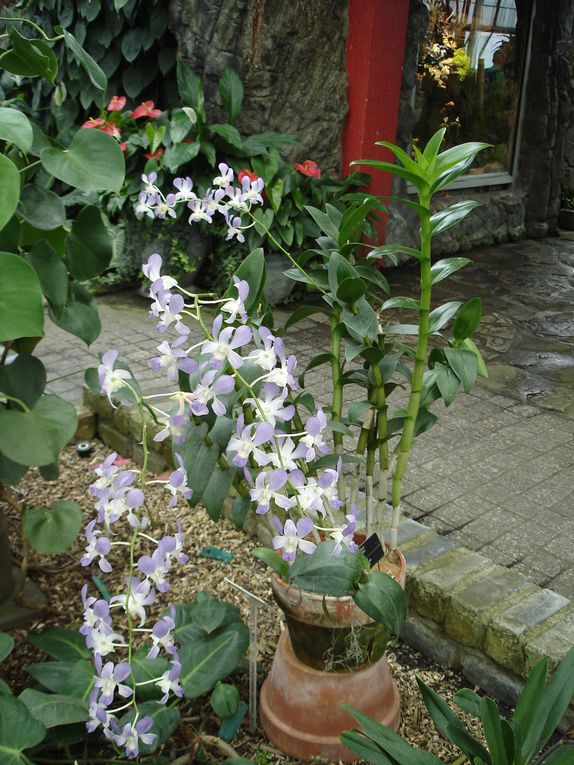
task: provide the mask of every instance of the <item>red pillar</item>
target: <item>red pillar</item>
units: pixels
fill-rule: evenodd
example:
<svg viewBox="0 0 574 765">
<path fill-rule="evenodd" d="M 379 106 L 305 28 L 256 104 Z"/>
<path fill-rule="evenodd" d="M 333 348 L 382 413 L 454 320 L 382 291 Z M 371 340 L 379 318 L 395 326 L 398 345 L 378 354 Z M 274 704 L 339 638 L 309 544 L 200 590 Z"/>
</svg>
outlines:
<svg viewBox="0 0 574 765">
<path fill-rule="evenodd" d="M 394 142 L 396 137 L 409 5 L 408 0 L 349 0 L 349 32 L 347 41 L 348 111 L 343 138 L 343 165 L 344 173 L 350 172 L 349 163 L 355 159 L 382 159 L 392 162 L 392 155 L 388 150 L 373 145 L 376 141 L 383 140 Z M 382 196 L 388 196 L 391 191 L 391 175 L 364 167 L 371 175 L 373 180 L 367 191 Z M 379 235 L 380 241 L 384 241 L 386 230 L 386 218 L 380 225 Z"/>
</svg>

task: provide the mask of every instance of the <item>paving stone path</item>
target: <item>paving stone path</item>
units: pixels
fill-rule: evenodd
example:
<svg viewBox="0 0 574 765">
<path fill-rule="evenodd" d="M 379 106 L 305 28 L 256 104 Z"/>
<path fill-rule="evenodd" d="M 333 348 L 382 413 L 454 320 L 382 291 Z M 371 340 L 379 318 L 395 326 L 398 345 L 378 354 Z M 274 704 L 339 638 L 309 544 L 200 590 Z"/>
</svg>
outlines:
<svg viewBox="0 0 574 765">
<path fill-rule="evenodd" d="M 571 598 L 574 594 L 574 361 L 574 279 L 574 243 L 555 239 L 485 248 L 471 253 L 474 263 L 436 292 L 439 301 L 481 294 L 486 310 L 478 341 L 489 361 L 490 379 L 440 413 L 438 423 L 418 439 L 405 482 L 405 513 L 499 564 L 526 575 L 536 583 Z M 131 292 L 98 298 L 103 333 L 90 348 L 46 321 L 46 336 L 38 350 L 51 379 L 97 364 L 99 353 L 115 347 L 147 392 L 155 392 L 162 382 L 148 366 L 159 340 L 149 319 L 147 302 Z M 329 345 L 327 323 L 311 318 L 297 325 L 286 339 L 289 350 L 297 353 L 300 368 Z M 82 401 L 82 375 L 75 375 L 51 382 L 47 388 L 76 404 Z M 318 401 L 330 401 L 329 376 L 323 367 L 309 372 L 305 382 Z M 412 292 L 414 272 L 406 267 L 390 274 L 394 295 Z M 349 394 L 361 397 L 359 388 Z"/>
</svg>

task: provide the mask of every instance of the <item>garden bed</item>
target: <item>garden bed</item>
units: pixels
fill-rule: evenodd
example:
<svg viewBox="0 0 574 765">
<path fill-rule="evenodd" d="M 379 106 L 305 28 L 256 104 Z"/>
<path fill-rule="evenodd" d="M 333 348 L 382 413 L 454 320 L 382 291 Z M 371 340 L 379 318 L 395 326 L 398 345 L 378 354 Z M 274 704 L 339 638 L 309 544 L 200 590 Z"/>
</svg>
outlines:
<svg viewBox="0 0 574 765">
<path fill-rule="evenodd" d="M 168 510 L 165 489 L 160 486 L 149 486 L 150 513 L 161 526 L 173 522 L 176 512 L 186 533 L 186 550 L 190 557 L 181 577 L 173 578 L 173 602 L 191 601 L 198 591 L 205 590 L 220 599 L 237 604 L 246 620 L 248 615 L 247 604 L 224 579 L 230 579 L 255 593 L 269 604 L 269 608 L 261 608 L 259 615 L 259 677 L 261 682 L 268 673 L 281 629 L 281 612 L 273 602 L 268 571 L 251 554 L 256 542 L 225 520 L 217 525 L 210 521 L 202 508 Z M 400 642 L 390 648 L 389 659 L 403 700 L 403 719 L 400 731 L 409 742 L 423 747 L 446 761 L 454 760 L 458 751 L 438 735 L 426 712 L 415 681 L 416 674 L 449 700 L 457 690 L 468 685 L 462 676 L 451 670 L 442 668 L 411 648 Z M 93 588 L 88 570 L 80 567 L 81 539 L 70 554 L 49 558 L 30 554 L 31 577 L 49 598 L 44 617 L 28 627 L 35 629 L 50 626 L 74 628 L 79 626 L 81 611 L 80 589 L 86 581 Z M 22 501 L 33 506 L 64 498 L 77 501 L 84 508 L 86 524 L 93 515 L 93 501 L 86 490 L 93 479 L 93 469 L 110 451 L 100 441 L 94 441 L 95 449 L 91 459 L 80 458 L 72 445 L 62 452 L 59 481 L 49 483 L 42 481 L 36 470 L 31 470 L 18 487 L 17 492 Z M 207 697 L 181 703 L 182 724 L 164 750 L 167 763 L 190 754 L 190 758 L 179 762 L 192 762 L 200 743 L 199 735 L 217 736 L 218 726 Z M 32 680 L 25 670 L 28 665 L 46 658 L 26 640 L 27 628 L 10 631 L 16 642 L 16 648 L 3 665 L 4 678 L 16 693 Z M 258 763 L 292 763 L 269 745 L 262 733 L 251 734 L 245 723 L 230 745 L 237 753 Z M 203 548 L 214 546 L 234 555 L 228 564 L 200 556 Z M 13 550 L 20 549 L 15 511 L 8 507 L 4 507 L 10 522 Z M 125 575 L 118 561 L 111 575 L 103 577 L 111 593 Z M 242 698 L 248 700 L 248 673 L 240 671 L 232 679 L 238 686 Z M 206 747 L 210 761 L 221 761 L 227 755 L 211 742 Z M 99 756 L 115 759 L 112 748 L 99 751 Z M 478 735 L 479 729 L 475 721 L 470 721 Z M 97 737 L 92 736 L 93 746 L 97 749 Z"/>
</svg>

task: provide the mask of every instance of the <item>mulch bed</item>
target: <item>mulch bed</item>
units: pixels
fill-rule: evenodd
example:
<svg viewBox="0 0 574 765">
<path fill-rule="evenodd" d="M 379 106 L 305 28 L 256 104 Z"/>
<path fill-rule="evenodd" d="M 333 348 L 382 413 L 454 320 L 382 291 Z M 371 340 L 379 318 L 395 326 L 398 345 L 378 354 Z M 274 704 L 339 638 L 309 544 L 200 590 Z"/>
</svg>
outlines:
<svg viewBox="0 0 574 765">
<path fill-rule="evenodd" d="M 257 543 L 226 520 L 214 525 L 202 508 L 187 509 L 181 504 L 175 509 L 168 509 L 169 494 L 160 486 L 151 486 L 146 494 L 150 513 L 161 527 L 172 529 L 175 517 L 179 517 L 186 535 L 186 551 L 191 560 L 172 577 L 172 591 L 166 594 L 174 603 L 191 601 L 198 591 L 205 590 L 219 599 L 237 604 L 247 622 L 248 607 L 244 599 L 224 579 L 230 579 L 253 592 L 270 605 L 259 612 L 259 673 L 262 680 L 269 671 L 282 624 L 280 611 L 273 601 L 269 580 L 269 570 L 250 554 Z M 102 573 L 96 567 L 82 568 L 78 562 L 84 549 L 81 536 L 70 553 L 52 557 L 30 554 L 30 577 L 48 597 L 48 604 L 42 619 L 24 629 L 10 630 L 17 646 L 2 666 L 3 677 L 16 694 L 31 681 L 25 666 L 47 658 L 26 640 L 27 630 L 54 625 L 73 629 L 78 628 L 82 609 L 80 590 L 86 581 L 94 591 L 90 576 Z M 448 763 L 461 754 L 437 733 L 420 698 L 414 675 L 420 677 L 449 701 L 455 692 L 469 684 L 459 674 L 439 666 L 401 642 L 388 648 L 389 661 L 402 698 L 402 721 L 400 732 L 411 744 L 423 747 Z M 17 498 L 28 506 L 49 505 L 57 499 L 75 500 L 84 508 L 86 524 L 93 516 L 93 501 L 87 490 L 94 477 L 92 468 L 106 457 L 110 450 L 97 440 L 90 459 L 80 458 L 73 447 L 68 447 L 61 455 L 59 480 L 49 483 L 44 481 L 36 470 L 30 470 L 15 491 Z M 211 710 L 208 697 L 180 704 L 182 722 L 176 734 L 164 750 L 170 761 L 179 758 L 179 763 L 199 761 L 221 762 L 226 755 L 211 742 L 198 755 L 198 734 L 217 735 L 218 723 Z M 262 734 L 251 734 L 246 724 L 230 744 L 237 753 L 262 765 L 269 763 L 294 763 L 272 747 Z M 111 575 L 101 575 L 112 595 L 127 574 L 118 556 Z M 10 523 L 12 551 L 20 551 L 19 524 L 16 511 L 7 505 L 2 505 Z M 228 564 L 199 556 L 204 547 L 216 547 L 234 555 Z M 233 676 L 243 699 L 248 700 L 247 675 L 243 672 Z M 117 759 L 109 747 L 97 755 Z M 471 720 L 475 735 L 480 736 L 476 721 Z M 163 609 L 168 603 L 164 600 L 157 608 Z"/>
</svg>

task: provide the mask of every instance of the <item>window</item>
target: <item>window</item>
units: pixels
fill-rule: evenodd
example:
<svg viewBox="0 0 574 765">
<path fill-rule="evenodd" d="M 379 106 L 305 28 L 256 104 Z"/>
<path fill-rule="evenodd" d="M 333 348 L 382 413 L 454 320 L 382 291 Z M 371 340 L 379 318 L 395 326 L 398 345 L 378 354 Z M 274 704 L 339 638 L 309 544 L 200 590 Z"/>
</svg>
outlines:
<svg viewBox="0 0 574 765">
<path fill-rule="evenodd" d="M 428 31 L 420 49 L 417 86 L 415 100 L 415 112 L 418 116 L 414 131 L 413 143 L 423 145 L 441 126 L 446 128 L 445 146 L 450 146 L 467 141 L 485 141 L 493 146 L 482 153 L 460 185 L 480 185 L 510 182 L 518 121 L 524 46 L 521 42 L 523 24 L 519 23 L 517 4 L 512 0 L 427 0 L 429 15 Z"/>
</svg>

